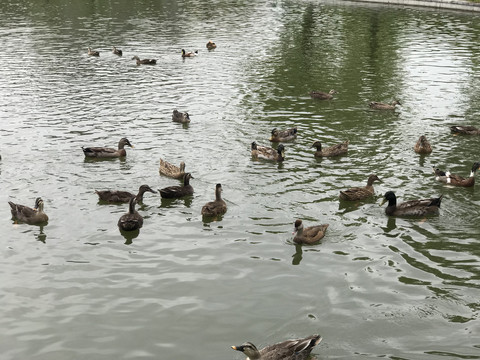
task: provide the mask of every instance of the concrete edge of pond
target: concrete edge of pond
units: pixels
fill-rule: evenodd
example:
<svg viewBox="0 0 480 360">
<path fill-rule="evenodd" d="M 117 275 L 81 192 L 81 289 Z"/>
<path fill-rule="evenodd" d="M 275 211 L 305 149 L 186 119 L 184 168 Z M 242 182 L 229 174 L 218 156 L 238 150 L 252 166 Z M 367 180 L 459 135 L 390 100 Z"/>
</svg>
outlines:
<svg viewBox="0 0 480 360">
<path fill-rule="evenodd" d="M 349 0 L 356 2 L 383 3 L 383 4 L 400 5 L 414 6 L 431 7 L 454 10 L 471 11 L 480 13 L 480 3 L 473 2 L 461 0 Z"/>
</svg>

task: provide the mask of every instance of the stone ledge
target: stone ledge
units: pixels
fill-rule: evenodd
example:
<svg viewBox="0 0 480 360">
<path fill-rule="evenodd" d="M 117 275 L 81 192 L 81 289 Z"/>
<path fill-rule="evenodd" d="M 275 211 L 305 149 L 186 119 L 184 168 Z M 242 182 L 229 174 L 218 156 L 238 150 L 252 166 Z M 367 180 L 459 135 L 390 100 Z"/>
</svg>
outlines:
<svg viewBox="0 0 480 360">
<path fill-rule="evenodd" d="M 459 0 L 350 0 L 348 1 L 360 2 L 379 3 L 397 5 L 417 6 L 430 7 L 455 10 L 480 12 L 480 3 L 476 3 L 467 1 Z"/>
</svg>

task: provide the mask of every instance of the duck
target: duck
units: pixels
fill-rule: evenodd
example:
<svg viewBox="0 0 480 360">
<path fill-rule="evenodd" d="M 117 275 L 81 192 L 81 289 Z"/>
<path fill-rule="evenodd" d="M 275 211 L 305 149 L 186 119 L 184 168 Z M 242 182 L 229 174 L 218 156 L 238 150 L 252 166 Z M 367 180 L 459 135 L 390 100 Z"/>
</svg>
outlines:
<svg viewBox="0 0 480 360">
<path fill-rule="evenodd" d="M 183 179 L 183 186 L 170 186 L 159 190 L 160 194 L 162 198 L 179 198 L 190 195 L 193 195 L 194 191 L 193 187 L 189 184 L 189 180 L 194 178 L 193 177 L 190 173 L 185 173 Z"/>
<path fill-rule="evenodd" d="M 384 199 L 381 204 L 382 205 L 388 201 L 388 205 L 386 209 L 385 208 L 385 213 L 390 216 L 411 216 L 422 217 L 426 215 L 438 213 L 443 195 L 437 198 L 423 199 L 406 201 L 397 205 L 397 199 L 395 194 L 393 191 L 389 191 L 384 194 Z"/>
<path fill-rule="evenodd" d="M 198 50 L 197 50 L 193 52 L 186 52 L 185 49 L 182 49 L 182 58 L 189 57 L 193 57 L 198 55 Z"/>
<path fill-rule="evenodd" d="M 38 197 L 35 202 L 34 209 L 24 205 L 16 204 L 10 201 L 8 202 L 10 206 L 11 210 L 12 217 L 16 220 L 29 224 L 40 224 L 47 223 L 49 219 L 47 215 L 44 211 L 44 203 L 42 199 Z"/>
<path fill-rule="evenodd" d="M 100 200 L 111 203 L 128 203 L 132 197 L 136 197 L 136 202 L 139 203 L 143 202 L 143 197 L 145 192 L 158 193 L 147 185 L 140 185 L 137 195 L 131 193 L 126 191 L 106 190 L 95 190 L 95 192 L 98 196 Z"/>
<path fill-rule="evenodd" d="M 204 216 L 214 216 L 221 215 L 225 214 L 227 210 L 227 206 L 226 202 L 222 199 L 221 194 L 222 190 L 223 191 L 221 183 L 217 183 L 215 189 L 215 200 L 210 202 L 208 202 L 202 207 L 201 214 Z"/>
<path fill-rule="evenodd" d="M 300 339 L 292 339 L 264 347 L 260 351 L 252 342 L 246 342 L 239 346 L 231 346 L 232 349 L 242 352 L 247 356 L 247 360 L 304 360 L 308 359 L 312 349 L 322 341 L 322 337 L 317 334 Z"/>
<path fill-rule="evenodd" d="M 312 226 L 304 228 L 302 220 L 297 219 L 294 224 L 294 230 L 293 234 L 295 234 L 293 241 L 298 244 L 304 244 L 309 245 L 314 244 L 321 240 L 324 236 L 329 224 L 325 224 Z"/>
<path fill-rule="evenodd" d="M 448 171 L 445 172 L 439 169 L 434 167 L 433 170 L 436 176 L 435 180 L 451 185 L 465 187 L 470 187 L 474 186 L 475 182 L 475 175 L 476 171 L 480 168 L 480 162 L 475 162 L 472 166 L 470 175 L 468 178 L 464 178 L 461 176 L 454 174 L 452 174 Z"/>
<path fill-rule="evenodd" d="M 313 143 L 312 147 L 314 147 L 317 149 L 314 154 L 315 157 L 331 157 L 340 155 L 344 154 L 348 152 L 348 148 L 349 140 L 347 140 L 343 142 L 326 148 L 322 148 L 322 145 L 320 141 L 317 141 Z"/>
<path fill-rule="evenodd" d="M 309 93 L 312 98 L 323 100 L 329 100 L 333 99 L 333 95 L 338 93 L 336 90 L 332 89 L 328 92 L 328 93 L 320 91 L 312 91 Z"/>
<path fill-rule="evenodd" d="M 251 154 L 253 158 L 259 159 L 270 160 L 280 162 L 284 161 L 285 152 L 285 148 L 283 144 L 279 145 L 276 150 L 270 147 L 263 146 L 259 145 L 254 141 L 251 145 Z"/>
<path fill-rule="evenodd" d="M 210 40 L 209 40 L 206 45 L 206 47 L 208 50 L 212 50 L 216 48 L 217 47 L 215 43 Z"/>
<path fill-rule="evenodd" d="M 89 47 L 87 48 L 88 50 L 88 55 L 91 56 L 95 56 L 99 57 L 100 55 L 99 51 L 93 50 Z"/>
<path fill-rule="evenodd" d="M 451 132 L 457 134 L 476 135 L 480 135 L 480 129 L 477 128 L 473 126 L 467 126 L 455 125 L 450 127 Z"/>
<path fill-rule="evenodd" d="M 390 104 L 389 104 L 378 102 L 373 101 L 369 103 L 369 107 L 373 109 L 384 110 L 394 110 L 396 107 L 396 105 L 402 105 L 399 100 L 395 100 Z"/>
<path fill-rule="evenodd" d="M 173 110 L 172 119 L 172 121 L 182 123 L 188 123 L 191 121 L 188 113 L 186 112 L 179 112 L 177 109 Z"/>
<path fill-rule="evenodd" d="M 350 201 L 362 200 L 371 196 L 374 195 L 374 191 L 373 184 L 376 181 L 382 182 L 376 174 L 371 174 L 368 178 L 366 187 L 356 187 L 341 191 L 340 192 L 340 199 Z"/>
<path fill-rule="evenodd" d="M 126 231 L 132 231 L 140 229 L 143 225 L 143 217 L 135 210 L 136 198 L 132 197 L 129 201 L 129 211 L 125 214 L 120 217 L 117 224 L 120 229 Z"/>
<path fill-rule="evenodd" d="M 185 163 L 181 160 L 179 167 L 167 161 L 160 158 L 160 164 L 159 171 L 160 175 L 162 175 L 173 178 L 178 179 L 183 179 L 183 177 L 185 173 Z"/>
<path fill-rule="evenodd" d="M 123 54 L 123 51 L 121 49 L 117 49 L 114 45 L 112 50 L 113 54 L 120 56 L 124 55 Z"/>
<path fill-rule="evenodd" d="M 126 157 L 126 151 L 124 148 L 126 145 L 132 148 L 134 147 L 127 138 L 121 138 L 118 144 L 118 149 L 111 148 L 105 147 L 82 147 L 83 152 L 86 157 L 97 158 L 109 158 Z"/>
<path fill-rule="evenodd" d="M 270 140 L 272 142 L 283 142 L 290 141 L 296 139 L 297 135 L 297 127 L 293 127 L 285 130 L 279 130 L 275 128 L 271 131 L 271 135 Z"/>
<path fill-rule="evenodd" d="M 132 57 L 132 60 L 136 60 L 136 64 L 139 65 L 154 65 L 158 62 L 157 61 L 156 59 L 141 59 L 137 56 L 136 55 Z"/>
<path fill-rule="evenodd" d="M 414 147 L 414 151 L 417 153 L 422 154 L 429 154 L 432 152 L 432 148 L 431 145 L 427 139 L 426 136 L 422 135 L 421 135 L 416 143 Z"/>
</svg>

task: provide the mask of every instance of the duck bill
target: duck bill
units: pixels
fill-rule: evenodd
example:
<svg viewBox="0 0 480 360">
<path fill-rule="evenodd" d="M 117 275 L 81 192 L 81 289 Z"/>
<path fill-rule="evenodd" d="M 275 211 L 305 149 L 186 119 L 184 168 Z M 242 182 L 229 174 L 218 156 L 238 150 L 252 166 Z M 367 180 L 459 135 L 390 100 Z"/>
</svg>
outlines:
<svg viewBox="0 0 480 360">
<path fill-rule="evenodd" d="M 381 203 L 380 206 L 383 206 L 388 200 L 385 198 L 384 198 Z"/>
<path fill-rule="evenodd" d="M 231 346 L 232 349 L 243 352 L 243 346 Z"/>
</svg>

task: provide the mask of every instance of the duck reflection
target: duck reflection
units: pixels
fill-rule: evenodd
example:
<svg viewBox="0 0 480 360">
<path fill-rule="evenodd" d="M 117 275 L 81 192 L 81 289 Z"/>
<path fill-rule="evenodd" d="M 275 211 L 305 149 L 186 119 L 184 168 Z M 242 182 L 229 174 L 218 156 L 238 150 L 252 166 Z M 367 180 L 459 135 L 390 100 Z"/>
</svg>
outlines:
<svg viewBox="0 0 480 360">
<path fill-rule="evenodd" d="M 125 245 L 130 245 L 133 243 L 133 239 L 137 238 L 139 235 L 140 231 L 139 229 L 131 231 L 127 231 L 123 230 L 120 229 L 120 233 L 125 239 Z"/>
<path fill-rule="evenodd" d="M 298 244 L 295 244 L 295 248 L 296 252 L 293 254 L 292 259 L 292 265 L 299 265 L 303 257 L 303 252 L 302 245 Z"/>
<path fill-rule="evenodd" d="M 36 239 L 41 242 L 45 244 L 46 242 L 47 235 L 43 232 L 43 225 L 39 226 L 39 233 L 37 234 L 35 234 Z"/>
<path fill-rule="evenodd" d="M 171 199 L 167 198 L 161 198 L 161 203 L 160 207 L 163 208 L 173 208 L 177 206 L 177 204 L 183 202 L 184 206 L 188 208 L 190 208 L 192 203 L 193 197 L 194 196 L 184 196 L 186 197 L 179 198 L 175 198 Z"/>
</svg>

